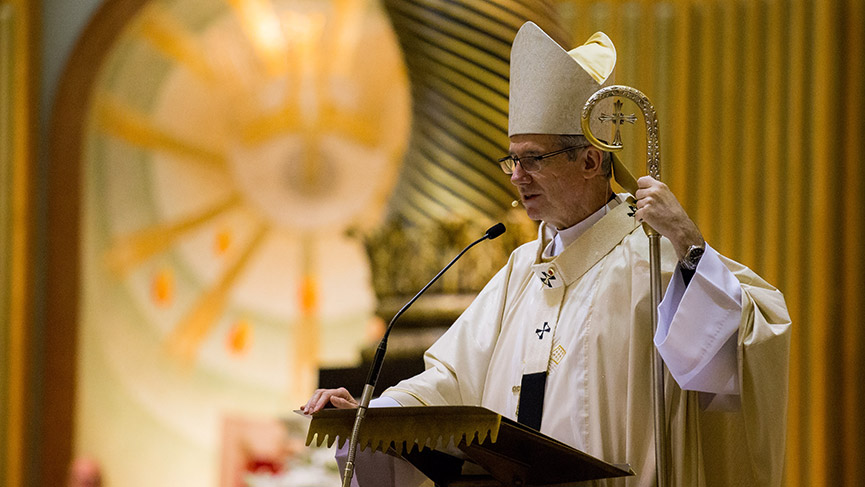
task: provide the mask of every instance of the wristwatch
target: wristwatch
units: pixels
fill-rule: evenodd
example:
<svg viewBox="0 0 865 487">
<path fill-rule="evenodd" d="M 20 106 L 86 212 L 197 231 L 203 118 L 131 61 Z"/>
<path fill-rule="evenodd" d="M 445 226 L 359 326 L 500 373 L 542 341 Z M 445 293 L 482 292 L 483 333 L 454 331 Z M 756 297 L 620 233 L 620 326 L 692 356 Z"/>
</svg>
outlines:
<svg viewBox="0 0 865 487">
<path fill-rule="evenodd" d="M 701 258 L 705 251 L 704 245 L 691 245 L 686 252 L 686 253 L 680 262 L 680 264 L 683 268 L 691 271 L 695 270 Z"/>
</svg>

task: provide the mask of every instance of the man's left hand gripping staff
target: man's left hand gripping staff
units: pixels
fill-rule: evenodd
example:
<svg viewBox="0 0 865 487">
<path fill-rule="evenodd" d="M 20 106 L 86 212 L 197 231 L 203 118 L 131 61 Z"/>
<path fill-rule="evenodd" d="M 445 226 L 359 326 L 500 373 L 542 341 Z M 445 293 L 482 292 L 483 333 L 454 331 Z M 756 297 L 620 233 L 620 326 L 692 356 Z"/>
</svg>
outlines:
<svg viewBox="0 0 865 487">
<path fill-rule="evenodd" d="M 702 246 L 704 241 L 700 230 L 687 214 L 675 196 L 666 184 L 649 176 L 644 176 L 638 179 L 638 189 L 635 195 L 637 210 L 634 216 L 638 221 L 647 223 L 659 233 L 670 240 L 674 247 L 679 259 L 683 258 L 689 247 L 693 245 Z"/>
</svg>

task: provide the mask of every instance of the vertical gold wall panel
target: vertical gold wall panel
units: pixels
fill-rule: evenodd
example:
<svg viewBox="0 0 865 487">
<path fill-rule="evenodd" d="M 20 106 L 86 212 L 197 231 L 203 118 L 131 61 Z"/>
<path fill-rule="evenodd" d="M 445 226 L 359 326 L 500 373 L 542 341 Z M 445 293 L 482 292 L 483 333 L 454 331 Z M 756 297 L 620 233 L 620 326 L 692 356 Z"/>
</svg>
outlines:
<svg viewBox="0 0 865 487">
<path fill-rule="evenodd" d="M 721 49 L 720 59 L 716 61 L 720 63 L 722 80 L 720 102 L 709 111 L 718 114 L 715 124 L 720 141 L 719 146 L 725 149 L 726 158 L 719 163 L 715 171 L 722 195 L 731 194 L 737 191 L 737 147 L 724 141 L 737 140 L 739 128 L 737 124 L 728 124 L 723 122 L 736 118 L 741 101 L 736 98 L 741 95 L 740 59 L 736 50 L 729 48 Z M 719 215 L 712 217 L 718 221 L 718 233 L 714 234 L 717 239 L 715 244 L 720 251 L 731 251 L 733 247 L 732 238 L 739 234 L 737 214 L 740 201 L 736 198 L 722 197 L 719 203 Z M 721 40 L 740 39 L 740 16 L 735 4 L 723 9 L 719 17 L 723 25 Z M 710 114 L 706 118 L 713 118 Z"/>
<path fill-rule="evenodd" d="M 654 37 L 647 35 L 641 43 L 646 44 L 651 44 L 655 46 L 653 57 L 641 56 L 644 60 L 641 65 L 645 66 L 645 72 L 650 73 L 655 82 L 650 82 L 648 93 L 651 93 L 656 107 L 666 109 L 671 106 L 673 70 L 674 61 L 675 31 L 673 23 L 674 13 L 672 6 L 665 4 L 652 5 L 650 1 L 647 5 L 645 12 L 655 21 L 647 21 L 647 25 L 654 26 Z M 669 147 L 668 142 L 674 135 L 659 127 L 660 133 L 660 140 L 663 147 Z M 661 177 L 667 179 L 664 168 L 662 168 Z"/>
<path fill-rule="evenodd" d="M 764 220 L 765 224 L 762 240 L 755 247 L 762 260 L 763 276 L 770 282 L 779 282 L 782 257 L 782 226 L 785 196 L 782 185 L 784 174 L 782 168 L 784 149 L 783 126 L 781 122 L 784 117 L 783 108 L 785 101 L 781 87 L 785 85 L 784 70 L 785 56 L 783 32 L 783 6 L 780 0 L 770 0 L 767 6 L 765 27 L 766 31 L 765 60 L 762 68 L 765 72 L 765 96 L 761 106 L 768 122 L 762 124 L 761 140 L 764 144 L 763 167 Z"/>
<path fill-rule="evenodd" d="M 762 142 L 760 135 L 761 128 L 767 123 L 773 123 L 761 115 L 765 107 L 761 85 L 761 81 L 766 72 L 762 62 L 764 47 L 760 42 L 760 35 L 764 26 L 761 17 L 761 2 L 747 2 L 743 12 L 744 29 L 741 47 L 748 53 L 741 58 L 740 73 L 743 89 L 742 110 L 738 118 L 742 129 L 741 140 L 741 151 L 736 151 L 740 158 L 732 163 L 740 169 L 739 180 L 741 187 L 739 200 L 741 204 L 739 214 L 742 218 L 733 252 L 743 261 L 760 268 L 757 253 L 760 231 L 759 217 L 761 209 L 758 198 L 758 184 L 762 184 L 759 175 L 759 168 L 762 163 L 760 146 Z M 730 48 L 738 42 L 732 40 Z"/>
<path fill-rule="evenodd" d="M 808 126 L 805 122 L 807 108 L 805 92 L 808 86 L 810 56 L 808 50 L 810 39 L 810 24 L 805 2 L 794 2 L 789 5 L 787 43 L 789 47 L 787 103 L 787 181 L 789 185 L 787 204 L 788 214 L 802 215 L 791 220 L 786 232 L 794 237 L 787 240 L 788 250 L 783 281 L 787 284 L 784 289 L 791 315 L 797 321 L 793 328 L 790 358 L 790 406 L 788 423 L 792 426 L 788 432 L 787 455 L 787 480 L 792 485 L 810 485 L 806 476 L 808 466 L 804 460 L 810 457 L 809 403 L 797 400 L 807 394 L 808 381 L 807 366 L 808 326 L 802 319 L 808 307 L 804 286 L 806 277 L 797 272 L 805 261 L 804 245 L 807 227 L 803 222 L 804 216 L 806 161 L 811 159 L 804 154 L 807 147 L 805 134 Z"/>
<path fill-rule="evenodd" d="M 674 35 L 672 71 L 673 75 L 668 89 L 670 93 L 670 107 L 656 107 L 664 118 L 669 117 L 669 124 L 660 124 L 662 161 L 661 176 L 675 190 L 685 187 L 686 162 L 692 149 L 688 144 L 692 137 L 688 116 L 689 105 L 688 101 L 691 95 L 689 83 L 689 67 L 686 61 L 689 57 L 689 43 L 691 36 L 690 9 L 686 6 L 679 9 L 671 20 L 673 24 Z M 686 192 L 678 191 L 680 200 L 686 208 L 690 207 Z M 618 79 L 622 83 L 631 83 L 638 87 L 638 80 Z"/>
<path fill-rule="evenodd" d="M 828 435 L 837 435 L 832 425 L 836 411 L 829 412 L 830 389 L 834 389 L 835 380 L 814 380 L 829 377 L 829 359 L 837 355 L 830 348 L 832 341 L 829 332 L 837 317 L 833 270 L 837 268 L 838 255 L 832 248 L 838 228 L 833 203 L 836 198 L 834 191 L 836 174 L 834 161 L 838 160 L 837 141 L 832 129 L 837 129 L 836 117 L 839 95 L 837 82 L 838 64 L 835 24 L 836 5 L 832 2 L 822 2 L 814 11 L 814 28 L 813 85 L 811 99 L 813 129 L 811 133 L 811 214 L 811 258 L 808 263 L 811 279 L 808 294 L 812 303 L 805 322 L 814 324 L 808 350 L 809 373 L 813 376 L 810 384 L 811 416 L 815 419 L 810 426 L 813 451 L 810 476 L 812 486 L 827 482 L 835 485 L 837 472 L 828 465 Z"/>
<path fill-rule="evenodd" d="M 25 457 L 34 452 L 34 423 L 28 415 L 37 386 L 32 379 L 32 294 L 32 170 L 35 153 L 33 133 L 35 108 L 33 88 L 36 84 L 33 51 L 38 9 L 25 1 L 13 0 L 0 3 L 0 95 L 0 114 L 2 118 L 0 134 L 1 167 L 0 190 L 3 198 L 0 237 L 3 251 L 0 289 L 5 295 L 0 298 L 3 304 L 0 308 L 0 332 L 4 335 L 0 341 L 0 394 L 0 410 L 5 415 L 0 424 L 0 484 L 11 487 L 25 486 L 34 474 Z"/>
<path fill-rule="evenodd" d="M 840 485 L 858 485 L 865 477 L 865 456 L 861 439 L 865 436 L 861 414 L 861 402 L 865 394 L 865 376 L 862 363 L 863 335 L 862 327 L 854 325 L 860 322 L 865 310 L 860 290 L 865 288 L 865 260 L 861 254 L 862 243 L 865 238 L 865 227 L 861 213 L 854 204 L 844 204 L 843 209 L 842 231 L 844 248 L 841 268 L 846 268 L 842 282 L 842 312 L 841 323 L 853 325 L 846 326 L 842 349 L 843 361 L 843 388 L 845 392 L 842 408 L 842 416 L 845 421 L 843 432 L 843 455 L 845 467 Z M 843 75 L 842 104 L 844 116 L 842 125 L 843 159 L 844 166 L 840 198 L 842 202 L 851 203 L 860 199 L 865 189 L 865 173 L 861 159 L 865 146 L 862 135 L 865 130 L 862 115 L 865 110 L 865 4 L 860 0 L 849 0 L 844 5 L 846 41 L 841 47 L 846 54 L 846 71 Z"/>
<path fill-rule="evenodd" d="M 865 393 L 865 344 L 860 322 L 865 306 L 865 260 L 861 256 L 865 226 L 858 203 L 865 188 L 862 157 L 865 146 L 865 60 L 865 3 L 860 0 L 684 0 L 617 2 L 560 0 L 578 40 L 600 29 L 610 34 L 619 51 L 617 82 L 639 88 L 655 102 L 661 125 L 662 176 L 701 228 L 708 241 L 723 253 L 750 266 L 784 292 L 793 320 L 790 366 L 786 485 L 857 485 L 865 474 L 865 425 L 858 412 Z M 642 162 L 631 165 L 644 173 Z"/>
<path fill-rule="evenodd" d="M 13 50 L 12 33 L 14 20 L 11 6 L 3 3 L 0 6 L 0 147 L 4 148 L 0 152 L 0 358 L 0 428 L 0 483 L 7 484 L 15 481 L 14 466 L 18 460 L 9 453 L 16 450 L 19 439 L 14 430 L 16 423 L 8 421 L 11 414 L 15 412 L 16 406 L 10 392 L 12 384 L 14 357 L 11 357 L 12 315 L 10 298 L 12 279 L 11 273 L 12 223 L 11 195 L 14 187 L 12 179 L 13 151 L 5 149 L 13 146 L 12 137 L 12 108 L 14 101 L 12 74 L 12 64 L 15 57 Z"/>
<path fill-rule="evenodd" d="M 719 104 L 720 85 L 718 60 L 721 48 L 717 40 L 721 26 L 715 20 L 722 9 L 716 3 L 707 3 L 695 6 L 700 13 L 700 32 L 699 45 L 696 49 L 698 66 L 695 72 L 699 80 L 697 84 L 700 93 L 695 98 L 692 105 L 701 115 L 695 118 L 694 123 L 699 129 L 696 147 L 686 165 L 688 180 L 695 183 L 688 185 L 691 200 L 701 198 L 708 202 L 717 202 L 720 196 L 716 182 L 716 175 L 711 167 L 704 165 L 701 161 L 710 161 L 718 151 L 718 118 L 709 116 Z M 697 221 L 701 222 L 701 230 L 708 234 L 717 234 L 716 230 L 718 221 L 715 217 L 718 205 L 704 204 L 697 207 L 694 215 Z"/>
</svg>

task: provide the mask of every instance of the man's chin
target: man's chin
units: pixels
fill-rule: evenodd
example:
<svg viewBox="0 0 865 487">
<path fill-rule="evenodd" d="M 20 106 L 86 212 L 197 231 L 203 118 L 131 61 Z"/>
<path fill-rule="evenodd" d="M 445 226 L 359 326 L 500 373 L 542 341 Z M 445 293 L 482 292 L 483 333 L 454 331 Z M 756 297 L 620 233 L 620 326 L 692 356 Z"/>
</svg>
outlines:
<svg viewBox="0 0 865 487">
<path fill-rule="evenodd" d="M 541 210 L 534 205 L 533 205 L 531 201 L 524 201 L 523 203 L 526 213 L 529 218 L 533 220 L 538 221 L 542 220 Z"/>
</svg>

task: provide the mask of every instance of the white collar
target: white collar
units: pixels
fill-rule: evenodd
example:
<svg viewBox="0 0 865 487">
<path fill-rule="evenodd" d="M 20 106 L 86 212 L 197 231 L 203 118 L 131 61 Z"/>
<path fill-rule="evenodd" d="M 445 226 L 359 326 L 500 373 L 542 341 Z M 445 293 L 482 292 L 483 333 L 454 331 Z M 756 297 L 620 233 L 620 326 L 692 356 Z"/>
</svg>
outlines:
<svg viewBox="0 0 865 487">
<path fill-rule="evenodd" d="M 587 230 L 596 223 L 628 196 L 625 192 L 617 195 L 609 203 L 601 207 L 595 212 L 576 224 L 565 229 L 559 230 L 550 226 L 546 227 L 554 233 L 550 242 L 546 247 L 543 253 L 542 258 L 548 259 L 557 256 L 568 246 L 575 241 Z"/>
</svg>

